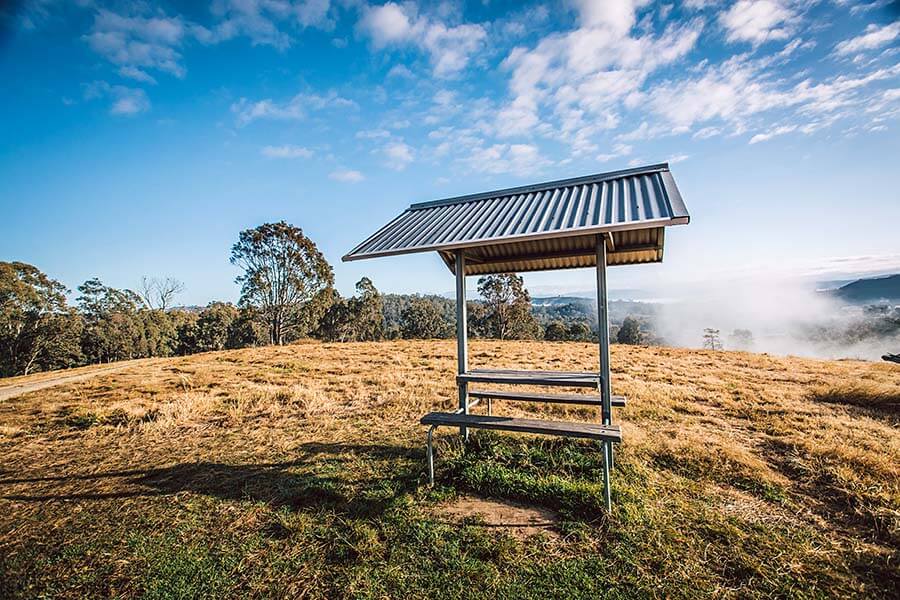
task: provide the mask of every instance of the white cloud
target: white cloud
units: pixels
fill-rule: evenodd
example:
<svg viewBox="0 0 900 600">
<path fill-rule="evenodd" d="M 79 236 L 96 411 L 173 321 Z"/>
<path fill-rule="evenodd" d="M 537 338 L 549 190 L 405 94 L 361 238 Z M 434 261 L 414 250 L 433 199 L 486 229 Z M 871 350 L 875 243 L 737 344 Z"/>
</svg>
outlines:
<svg viewBox="0 0 900 600">
<path fill-rule="evenodd" d="M 516 12 L 507 13 L 504 17 L 492 23 L 492 38 L 506 41 L 527 35 L 531 31 L 547 22 L 550 16 L 550 11 L 546 5 L 540 4 L 528 7 Z"/>
<path fill-rule="evenodd" d="M 552 163 L 542 156 L 538 147 L 533 144 L 495 144 L 488 147 L 480 147 L 473 150 L 469 156 L 464 157 L 461 161 L 472 171 L 490 174 L 500 174 L 509 173 L 521 175 L 532 175 Z"/>
<path fill-rule="evenodd" d="M 117 66 L 132 69 L 134 73 L 139 69 L 156 69 L 182 78 L 185 74 L 185 69 L 180 63 L 181 56 L 176 49 L 182 42 L 186 34 L 186 27 L 180 17 L 130 17 L 122 16 L 102 8 L 95 16 L 91 32 L 82 37 L 92 49 Z"/>
<path fill-rule="evenodd" d="M 682 162 L 686 160 L 690 157 L 688 154 L 685 154 L 677 154 L 669 157 L 667 161 L 670 164 L 674 164 Z"/>
<path fill-rule="evenodd" d="M 483 26 L 476 24 L 465 24 L 454 27 L 448 27 L 440 23 L 434 23 L 427 28 L 423 41 L 423 45 L 429 52 L 431 56 L 435 75 L 439 77 L 451 75 L 465 68 L 470 58 L 480 49 L 487 34 Z"/>
<path fill-rule="evenodd" d="M 706 139 L 720 135 L 722 132 L 720 128 L 709 126 L 701 129 L 694 133 L 692 137 L 695 139 Z"/>
<path fill-rule="evenodd" d="M 286 159 L 305 158 L 310 158 L 314 155 L 313 151 L 307 148 L 289 144 L 278 146 L 266 146 L 261 149 L 262 155 L 271 158 L 282 158 Z"/>
<path fill-rule="evenodd" d="M 383 5 L 365 8 L 361 19 L 358 25 L 360 29 L 369 34 L 375 47 L 381 48 L 389 44 L 408 41 L 413 37 L 413 22 L 403 7 L 393 2 L 389 2 Z"/>
<path fill-rule="evenodd" d="M 316 27 L 326 29 L 330 29 L 333 25 L 332 21 L 328 18 L 328 14 L 330 7 L 330 0 L 306 0 L 299 2 L 294 2 L 293 7 L 292 16 L 301 27 Z"/>
<path fill-rule="evenodd" d="M 333 171 L 329 174 L 329 178 L 335 181 L 350 183 L 357 183 L 362 181 L 366 178 L 360 171 L 343 169 Z"/>
<path fill-rule="evenodd" d="M 195 29 L 195 34 L 200 41 L 206 43 L 217 43 L 244 36 L 251 40 L 252 45 L 268 45 L 280 49 L 285 49 L 291 45 L 291 36 L 279 28 L 276 16 L 266 11 L 262 4 L 253 0 L 225 0 L 213 3 L 212 11 L 220 20 L 210 29 L 200 26 Z"/>
<path fill-rule="evenodd" d="M 282 29 L 282 23 L 299 28 L 314 27 L 326 30 L 332 29 L 334 24 L 328 16 L 331 0 L 217 0 L 212 3 L 212 12 L 220 20 L 210 29 L 195 25 L 194 32 L 197 38 L 206 43 L 216 43 L 242 36 L 247 37 L 253 45 L 267 45 L 284 50 L 292 44 L 292 35 Z"/>
<path fill-rule="evenodd" d="M 900 21 L 896 21 L 887 25 L 881 26 L 874 24 L 870 24 L 866 29 L 865 33 L 859 36 L 838 43 L 835 48 L 835 54 L 845 56 L 868 50 L 880 48 L 889 44 L 900 38 Z"/>
<path fill-rule="evenodd" d="M 385 164 L 390 168 L 399 171 L 404 170 L 414 159 L 414 153 L 412 148 L 408 145 L 401 141 L 394 141 L 385 145 L 381 150 L 386 160 Z"/>
<path fill-rule="evenodd" d="M 487 35 L 486 29 L 481 24 L 465 24 L 450 26 L 438 20 L 417 14 L 415 5 L 390 2 L 383 5 L 365 8 L 357 28 L 370 38 L 374 47 L 379 49 L 394 45 L 412 44 L 427 52 L 430 57 L 434 74 L 439 77 L 452 76 L 465 68 L 471 58 L 482 46 Z"/>
<path fill-rule="evenodd" d="M 770 140 L 770 139 L 790 133 L 798 129 L 796 125 L 786 125 L 774 128 L 766 132 L 757 134 L 751 137 L 749 142 L 751 145 Z"/>
<path fill-rule="evenodd" d="M 151 105 L 146 93 L 141 89 L 118 85 L 111 85 L 104 81 L 96 81 L 84 86 L 84 96 L 85 100 L 108 99 L 112 102 L 109 108 L 110 114 L 120 116 L 132 116 L 149 110 Z"/>
<path fill-rule="evenodd" d="M 127 89 L 127 91 L 121 90 L 117 90 L 115 94 L 115 98 L 109 112 L 114 115 L 124 115 L 128 116 L 137 114 L 149 110 L 150 104 L 145 92 L 139 89 Z"/>
<path fill-rule="evenodd" d="M 649 0 L 571 0 L 579 15 L 579 20 L 582 26 L 590 28 L 599 27 L 609 28 L 621 35 L 627 34 L 636 22 L 636 10 L 649 3 Z"/>
<path fill-rule="evenodd" d="M 684 7 L 693 10 L 702 10 L 712 6 L 716 6 L 721 3 L 721 0 L 684 0 L 683 3 Z"/>
<path fill-rule="evenodd" d="M 329 29 L 334 25 L 328 16 L 331 0 L 214 0 L 211 11 L 216 20 L 210 27 L 188 21 L 180 16 L 170 17 L 159 11 L 146 17 L 153 10 L 152 5 L 138 2 L 119 4 L 130 12 L 121 14 L 102 8 L 96 12 L 91 30 L 83 38 L 93 50 L 120 68 L 120 75 L 149 83 L 152 78 L 146 71 L 155 69 L 181 78 L 186 74 L 179 50 L 186 41 L 194 39 L 206 44 L 212 44 L 242 36 L 249 38 L 254 45 L 271 45 L 282 50 L 291 44 L 291 34 L 281 30 L 282 23 L 298 28 L 313 27 Z"/>
<path fill-rule="evenodd" d="M 792 40 L 780 51 L 775 55 L 779 58 L 787 58 L 799 51 L 812 49 L 816 46 L 816 42 L 813 40 L 807 40 L 805 41 L 797 37 L 796 39 Z"/>
<path fill-rule="evenodd" d="M 777 71 L 770 71 L 766 68 L 774 62 L 771 58 L 752 60 L 745 55 L 739 55 L 719 65 L 705 65 L 692 76 L 659 82 L 645 97 L 646 112 L 657 116 L 658 120 L 649 119 L 638 128 L 616 138 L 622 141 L 648 139 L 689 132 L 700 126 L 693 136 L 700 139 L 720 135 L 738 135 L 752 128 L 758 128 L 769 114 L 789 114 L 814 120 L 806 127 L 821 128 L 829 126 L 841 119 L 853 117 L 872 104 L 870 86 L 900 75 L 900 64 L 851 76 L 842 75 L 819 81 L 808 77 L 798 82 L 784 77 Z"/>
<path fill-rule="evenodd" d="M 718 119 L 734 122 L 747 115 L 759 112 L 784 102 L 764 81 L 757 77 L 757 71 L 751 64 L 739 59 L 732 59 L 721 65 L 710 67 L 704 71 L 700 77 L 661 83 L 649 94 L 649 107 L 669 124 L 689 129 L 696 123 Z"/>
<path fill-rule="evenodd" d="M 397 64 L 392 67 L 387 74 L 387 77 L 407 78 L 410 79 L 414 77 L 412 71 L 406 66 L 401 64 Z"/>
<path fill-rule="evenodd" d="M 864 13 L 890 5 L 895 0 L 877 0 L 867 3 L 857 3 L 850 0 L 839 0 L 836 2 L 840 5 L 850 5 L 850 12 L 852 15 L 856 15 Z"/>
<path fill-rule="evenodd" d="M 379 128 L 375 129 L 364 130 L 358 131 L 355 136 L 358 139 L 377 139 L 388 138 L 392 135 L 389 130 Z"/>
<path fill-rule="evenodd" d="M 538 114 L 538 106 L 536 100 L 530 96 L 519 96 L 497 113 L 496 126 L 498 136 L 505 137 L 524 135 L 531 131 L 540 121 Z"/>
<path fill-rule="evenodd" d="M 795 17 L 794 13 L 779 0 L 739 0 L 726 11 L 720 14 L 719 21 L 727 31 L 726 39 L 731 42 L 740 41 L 750 42 L 757 45 L 769 40 L 787 39 L 792 31 L 791 26 Z"/>
<path fill-rule="evenodd" d="M 761 64 L 738 57 L 720 65 L 709 67 L 695 78 L 659 84 L 650 95 L 649 106 L 652 112 L 661 117 L 662 123 L 644 126 L 620 139 L 647 139 L 663 135 L 672 130 L 691 130 L 695 125 L 710 123 L 693 134 L 697 139 L 723 134 L 739 134 L 747 129 L 752 119 L 769 112 L 785 110 L 816 119 L 800 129 L 806 134 L 831 125 L 839 119 L 853 116 L 873 102 L 865 90 L 871 85 L 897 76 L 900 72 L 900 66 L 875 70 L 858 76 L 840 75 L 821 82 L 805 79 L 788 87 L 783 80 L 770 78 L 761 68 Z M 790 124 L 753 136 L 750 143 L 758 143 L 799 128 Z"/>
<path fill-rule="evenodd" d="M 612 152 L 599 154 L 596 159 L 600 162 L 605 162 L 631 154 L 634 148 L 630 145 L 620 143 L 614 146 Z"/>
<path fill-rule="evenodd" d="M 124 66 L 119 69 L 119 74 L 124 77 L 155 85 L 158 81 L 154 78 L 144 71 L 138 68 L 131 66 Z"/>
<path fill-rule="evenodd" d="M 499 137 L 510 137 L 540 134 L 570 145 L 575 156 L 598 151 L 597 139 L 601 132 L 619 126 L 621 111 L 639 104 L 642 97 L 641 88 L 654 71 L 683 57 L 694 47 L 704 26 L 702 18 L 668 26 L 658 36 L 651 33 L 633 35 L 637 9 L 647 3 L 627 1 L 620 2 L 573 2 L 579 14 L 580 27 L 567 33 L 557 33 L 546 36 L 532 49 L 517 47 L 510 53 L 501 65 L 511 72 L 509 87 L 512 98 L 497 110 L 494 126 Z"/>
<path fill-rule="evenodd" d="M 641 141 L 686 132 L 686 127 L 678 125 L 674 126 L 667 124 L 661 124 L 651 125 L 646 121 L 642 121 L 638 127 L 630 131 L 617 135 L 616 138 L 619 141 Z"/>
<path fill-rule="evenodd" d="M 231 110 L 235 115 L 238 126 L 244 126 L 254 121 L 262 119 L 279 120 L 297 120 L 305 118 L 310 111 L 314 111 L 338 108 L 356 108 L 356 103 L 351 100 L 341 97 L 334 92 L 330 92 L 324 95 L 300 93 L 285 102 L 277 102 L 271 99 L 266 99 L 254 102 L 243 98 L 232 104 Z"/>
<path fill-rule="evenodd" d="M 891 67 L 879 69 L 855 76 L 841 75 L 820 83 L 815 83 L 809 79 L 804 80 L 789 91 L 786 101 L 789 105 L 798 105 L 801 113 L 808 114 L 833 113 L 838 110 L 857 106 L 861 107 L 868 104 L 869 99 L 860 91 L 874 83 L 894 78 L 900 75 L 900 64 L 895 64 Z"/>
</svg>

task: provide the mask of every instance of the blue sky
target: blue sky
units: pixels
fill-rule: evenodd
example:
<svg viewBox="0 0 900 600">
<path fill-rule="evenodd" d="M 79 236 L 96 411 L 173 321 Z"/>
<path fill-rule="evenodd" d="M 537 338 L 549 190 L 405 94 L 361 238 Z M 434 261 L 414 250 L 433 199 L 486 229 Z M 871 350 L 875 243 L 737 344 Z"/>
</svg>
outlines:
<svg viewBox="0 0 900 600">
<path fill-rule="evenodd" d="M 199 304 L 238 296 L 228 252 L 241 229 L 281 218 L 303 228 L 335 267 L 338 288 L 346 295 L 364 274 L 384 291 L 448 292 L 452 276 L 434 254 L 340 264 L 340 256 L 412 202 L 669 160 L 693 220 L 690 225 L 669 230 L 664 264 L 612 269 L 609 281 L 617 288 L 658 288 L 722 277 L 785 275 L 823 279 L 900 270 L 900 188 L 896 183 L 900 105 L 900 26 L 896 4 L 823 0 L 691 0 L 676 4 L 633 1 L 379 3 L 319 0 L 218 0 L 208 4 L 36 0 L 6 11 L 0 47 L 4 108 L 0 117 L 0 259 L 29 261 L 72 288 L 93 275 L 116 287 L 136 287 L 142 275 L 178 277 L 187 285 L 181 301 Z M 590 289 L 591 273 L 574 271 L 533 275 L 526 279 L 535 291 Z"/>
</svg>

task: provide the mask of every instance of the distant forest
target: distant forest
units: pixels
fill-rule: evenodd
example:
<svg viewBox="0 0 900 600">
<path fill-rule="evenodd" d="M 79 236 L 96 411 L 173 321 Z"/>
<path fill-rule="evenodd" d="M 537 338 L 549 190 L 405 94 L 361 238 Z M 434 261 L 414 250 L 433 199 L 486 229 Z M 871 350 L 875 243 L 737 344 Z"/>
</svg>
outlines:
<svg viewBox="0 0 900 600">
<path fill-rule="evenodd" d="M 184 284 L 171 278 L 143 278 L 138 290 L 111 288 L 95 277 L 80 285 L 74 307 L 67 302 L 68 288 L 31 265 L 19 262 L 0 262 L 0 376 L 11 376 L 48 370 L 146 357 L 160 357 L 291 342 L 306 337 L 338 342 L 412 338 L 450 338 L 455 336 L 455 301 L 438 295 L 382 294 L 368 277 L 358 281 L 355 295 L 343 298 L 334 287 L 333 269 L 312 241 L 298 228 L 280 221 L 241 232 L 229 259 L 242 270 L 236 281 L 241 287 L 239 303 L 213 302 L 201 309 L 173 306 Z M 467 302 L 469 336 L 477 338 L 597 341 L 596 300 L 581 298 L 531 298 L 520 277 L 511 273 L 481 277 L 477 281 L 478 299 Z M 665 344 L 665 340 L 655 331 L 656 306 L 647 303 L 616 301 L 610 303 L 611 341 L 629 344 Z M 900 310 L 892 306 L 866 308 L 866 318 L 843 329 L 832 327 L 813 329 L 804 334 L 810 339 L 844 339 L 852 341 L 866 337 L 900 333 Z M 711 349 L 753 349 L 753 332 L 740 329 L 722 335 L 717 329 L 704 331 L 704 346 Z"/>
</svg>

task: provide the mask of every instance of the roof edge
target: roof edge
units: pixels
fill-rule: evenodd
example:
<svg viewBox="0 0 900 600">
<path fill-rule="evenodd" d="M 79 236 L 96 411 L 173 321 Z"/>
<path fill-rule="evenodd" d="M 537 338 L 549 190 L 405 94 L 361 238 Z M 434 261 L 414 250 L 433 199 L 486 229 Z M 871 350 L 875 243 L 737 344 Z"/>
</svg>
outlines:
<svg viewBox="0 0 900 600">
<path fill-rule="evenodd" d="M 625 223 L 613 225 L 582 227 L 538 234 L 527 234 L 506 238 L 491 238 L 477 241 L 453 242 L 429 246 L 421 246 L 405 248 L 398 250 L 384 250 L 363 254 L 356 254 L 352 251 L 341 258 L 342 262 L 348 262 L 367 259 L 435 251 L 439 252 L 483 246 L 556 238 L 587 235 L 638 229 L 650 229 L 660 227 L 689 224 L 689 217 L 685 215 L 642 221 L 638 227 L 631 223 Z"/>
<path fill-rule="evenodd" d="M 657 164 L 591 175 L 508 188 L 412 204 L 407 210 L 413 211 L 438 206 L 471 202 L 488 198 L 500 197 L 518 194 L 528 193 L 547 188 L 562 187 L 592 183 L 641 174 L 649 174 L 659 172 L 669 171 L 669 166 L 667 162 Z"/>
</svg>

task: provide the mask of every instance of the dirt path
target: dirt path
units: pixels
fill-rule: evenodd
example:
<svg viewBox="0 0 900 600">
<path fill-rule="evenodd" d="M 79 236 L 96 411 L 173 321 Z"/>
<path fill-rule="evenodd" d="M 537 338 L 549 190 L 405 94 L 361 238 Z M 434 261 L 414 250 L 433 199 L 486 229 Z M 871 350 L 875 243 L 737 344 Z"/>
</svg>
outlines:
<svg viewBox="0 0 900 600">
<path fill-rule="evenodd" d="M 0 385 L 0 402 L 18 396 L 22 394 L 47 388 L 63 384 L 81 381 L 106 373 L 123 369 L 131 365 L 131 360 L 125 363 L 91 371 L 86 373 L 72 374 L 63 374 L 56 377 L 47 378 L 32 382 L 23 382 L 6 386 Z"/>
</svg>

